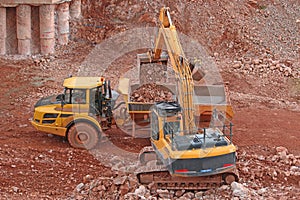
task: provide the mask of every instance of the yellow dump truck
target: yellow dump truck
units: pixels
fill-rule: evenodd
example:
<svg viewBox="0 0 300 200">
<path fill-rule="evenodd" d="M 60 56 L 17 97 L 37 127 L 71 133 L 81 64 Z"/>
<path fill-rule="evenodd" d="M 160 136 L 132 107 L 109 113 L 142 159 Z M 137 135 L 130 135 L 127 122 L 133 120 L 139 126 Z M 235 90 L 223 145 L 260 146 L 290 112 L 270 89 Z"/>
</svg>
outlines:
<svg viewBox="0 0 300 200">
<path fill-rule="evenodd" d="M 102 77 L 70 77 L 65 79 L 63 84 L 64 90 L 62 94 L 52 96 L 40 99 L 35 105 L 34 116 L 31 122 L 34 127 L 38 130 L 44 132 L 66 137 L 71 145 L 76 148 L 83 148 L 90 149 L 94 147 L 101 138 L 102 131 L 107 129 L 113 124 L 112 108 L 118 96 L 116 92 L 111 90 L 109 81 Z"/>
</svg>

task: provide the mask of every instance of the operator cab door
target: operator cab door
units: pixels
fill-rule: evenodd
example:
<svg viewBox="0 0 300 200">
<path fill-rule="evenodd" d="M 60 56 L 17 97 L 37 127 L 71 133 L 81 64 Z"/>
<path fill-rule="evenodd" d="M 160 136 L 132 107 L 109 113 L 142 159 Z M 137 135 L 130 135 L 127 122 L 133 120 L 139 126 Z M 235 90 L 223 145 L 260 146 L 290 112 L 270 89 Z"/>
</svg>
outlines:
<svg viewBox="0 0 300 200">
<path fill-rule="evenodd" d="M 65 88 L 64 95 L 65 98 L 64 101 L 63 111 L 65 112 L 80 113 L 87 113 L 88 111 L 89 106 L 88 103 L 87 103 L 89 99 L 87 98 L 89 92 L 85 89 L 81 89 Z"/>
<path fill-rule="evenodd" d="M 154 144 L 154 148 L 159 150 L 165 147 L 166 144 L 164 139 L 163 130 L 163 124 L 164 118 L 158 115 L 156 111 L 152 110 L 151 117 L 151 142 L 153 146 Z"/>
<path fill-rule="evenodd" d="M 90 89 L 90 104 L 89 113 L 93 114 L 94 115 L 101 116 L 102 106 L 102 98 L 103 94 L 102 87 L 100 86 L 95 88 Z"/>
<path fill-rule="evenodd" d="M 151 115 L 151 139 L 153 143 L 154 141 L 154 143 L 159 140 L 160 133 L 159 128 L 160 130 L 159 124 L 158 117 L 156 112 L 152 110 Z"/>
</svg>

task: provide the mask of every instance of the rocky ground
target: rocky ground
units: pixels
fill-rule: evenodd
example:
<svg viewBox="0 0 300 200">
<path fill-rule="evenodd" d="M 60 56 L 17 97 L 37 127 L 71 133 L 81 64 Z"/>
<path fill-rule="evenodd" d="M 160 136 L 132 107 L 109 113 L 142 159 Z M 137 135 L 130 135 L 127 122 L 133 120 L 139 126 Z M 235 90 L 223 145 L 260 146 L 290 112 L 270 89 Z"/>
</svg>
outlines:
<svg viewBox="0 0 300 200">
<path fill-rule="evenodd" d="M 0 199 L 163 199 L 167 198 L 184 199 L 297 199 L 300 194 L 300 129 L 299 125 L 300 113 L 300 68 L 299 49 L 300 5 L 298 0 L 286 1 L 282 0 L 198 1 L 149 1 L 145 0 L 109 1 L 83 0 L 83 18 L 73 22 L 70 46 L 57 47 L 57 53 L 53 55 L 24 57 L 20 56 L 5 56 L 0 58 L 1 75 L 0 138 Z M 132 172 L 138 165 L 136 157 L 141 148 L 149 144 L 148 139 L 133 139 L 115 127 L 107 132 L 107 140 L 101 142 L 93 152 L 71 148 L 65 139 L 36 131 L 29 123 L 33 113 L 33 105 L 41 97 L 60 92 L 63 79 L 71 74 L 81 75 L 85 72 L 81 66 L 90 52 L 107 39 L 132 28 L 157 26 L 158 11 L 163 4 L 169 6 L 178 31 L 198 41 L 205 50 L 206 55 L 210 60 L 203 58 L 200 67 L 206 70 L 212 60 L 215 64 L 229 90 L 232 105 L 235 112 L 234 121 L 234 142 L 238 148 L 238 168 L 240 176 L 239 183 L 206 191 L 168 191 L 164 190 L 150 191 L 147 187 L 138 184 Z M 146 51 L 142 49 L 119 56 L 105 71 L 100 68 L 90 72 L 95 76 L 103 74 L 112 81 L 115 87 L 118 83 L 118 78 L 128 71 L 136 69 L 136 54 Z M 188 56 L 194 52 L 183 42 L 184 49 Z"/>
<path fill-rule="evenodd" d="M 100 199 L 104 198 L 109 199 L 180 199 L 184 200 L 193 199 L 296 199 L 300 192 L 299 184 L 300 166 L 300 157 L 290 153 L 285 147 L 269 148 L 259 146 L 255 149 L 260 150 L 260 154 L 256 154 L 253 150 L 248 148 L 238 151 L 239 155 L 238 165 L 240 174 L 240 183 L 234 182 L 230 185 L 224 185 L 219 188 L 213 190 L 201 191 L 178 190 L 176 191 L 159 189 L 151 192 L 146 186 L 138 184 L 136 179 L 131 172 L 139 166 L 135 164 L 124 163 L 122 158 L 114 157 L 111 159 L 112 167 L 112 173 L 110 177 L 102 177 L 91 179 L 89 175 L 84 178 L 82 182 L 77 185 L 70 199 Z M 254 152 L 248 155 L 249 151 Z"/>
</svg>

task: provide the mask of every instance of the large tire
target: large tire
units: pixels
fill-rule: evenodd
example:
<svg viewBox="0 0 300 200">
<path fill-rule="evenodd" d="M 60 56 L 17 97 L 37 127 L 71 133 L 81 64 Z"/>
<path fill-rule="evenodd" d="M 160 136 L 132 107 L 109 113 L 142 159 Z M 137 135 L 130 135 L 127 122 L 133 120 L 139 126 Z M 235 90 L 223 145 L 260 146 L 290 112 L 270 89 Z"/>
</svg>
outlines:
<svg viewBox="0 0 300 200">
<path fill-rule="evenodd" d="M 92 149 L 98 143 L 99 139 L 99 134 L 97 130 L 91 125 L 87 123 L 83 122 L 78 122 L 71 126 L 71 127 L 68 132 L 68 136 L 67 137 L 69 142 L 71 146 L 75 148 L 86 149 Z"/>
</svg>

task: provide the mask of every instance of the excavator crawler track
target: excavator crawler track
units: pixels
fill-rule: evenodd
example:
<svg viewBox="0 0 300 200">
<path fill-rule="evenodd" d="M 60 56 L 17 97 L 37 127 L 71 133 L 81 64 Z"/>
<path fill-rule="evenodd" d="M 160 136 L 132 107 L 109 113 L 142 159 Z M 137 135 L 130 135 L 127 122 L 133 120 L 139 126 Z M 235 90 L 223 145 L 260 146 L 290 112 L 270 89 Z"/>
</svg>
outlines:
<svg viewBox="0 0 300 200">
<path fill-rule="evenodd" d="M 230 184 L 234 181 L 238 181 L 238 173 L 236 169 L 231 170 L 223 173 L 211 175 L 203 176 L 197 176 L 189 177 L 177 176 L 171 175 L 166 167 L 158 160 L 153 160 L 149 161 L 145 160 L 145 154 L 150 154 L 155 153 L 154 149 L 150 146 L 148 147 L 144 147 L 141 151 L 139 155 L 142 166 L 137 169 L 135 173 L 138 179 L 139 183 L 147 185 L 153 190 L 158 189 L 166 189 L 179 190 L 183 189 L 188 190 L 205 190 L 219 187 L 223 184 Z"/>
<path fill-rule="evenodd" d="M 139 183 L 144 184 L 149 184 L 151 187 L 151 189 L 166 189 L 179 190 L 183 189 L 188 190 L 202 190 L 214 188 L 221 186 L 223 182 L 223 174 L 220 174 L 208 176 L 192 177 L 188 177 L 172 176 L 164 165 L 156 165 L 156 161 L 147 163 L 147 166 L 143 166 L 138 169 L 136 173 Z"/>
</svg>

